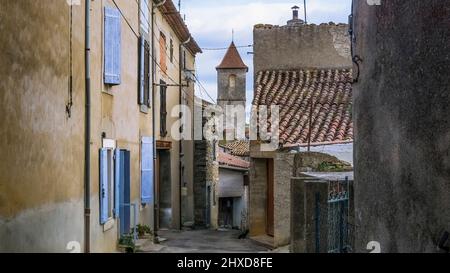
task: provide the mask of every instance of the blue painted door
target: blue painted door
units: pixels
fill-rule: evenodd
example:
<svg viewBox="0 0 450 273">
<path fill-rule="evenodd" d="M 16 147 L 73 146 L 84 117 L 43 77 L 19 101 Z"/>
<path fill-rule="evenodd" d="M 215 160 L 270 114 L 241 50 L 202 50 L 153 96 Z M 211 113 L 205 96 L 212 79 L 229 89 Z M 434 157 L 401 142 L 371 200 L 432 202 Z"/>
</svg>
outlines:
<svg viewBox="0 0 450 273">
<path fill-rule="evenodd" d="M 120 170 L 119 185 L 119 199 L 120 207 L 119 211 L 120 225 L 120 235 L 128 234 L 131 232 L 130 228 L 131 224 L 130 223 L 131 219 L 130 214 L 130 201 L 131 203 L 130 196 L 130 151 L 124 150 L 120 150 L 120 155 L 119 160 L 120 158 L 119 166 Z"/>
</svg>

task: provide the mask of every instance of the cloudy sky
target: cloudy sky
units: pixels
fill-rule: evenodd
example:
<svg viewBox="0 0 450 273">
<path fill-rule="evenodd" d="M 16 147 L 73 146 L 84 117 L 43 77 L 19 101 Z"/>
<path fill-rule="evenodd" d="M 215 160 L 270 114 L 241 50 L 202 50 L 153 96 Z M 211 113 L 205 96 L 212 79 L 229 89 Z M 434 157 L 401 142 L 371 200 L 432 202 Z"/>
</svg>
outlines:
<svg viewBox="0 0 450 273">
<path fill-rule="evenodd" d="M 232 30 L 234 29 L 234 39 L 237 46 L 253 45 L 252 37 L 253 25 L 261 23 L 279 25 L 284 25 L 292 16 L 290 8 L 295 5 L 303 7 L 303 0 L 252 0 L 181 0 L 181 13 L 186 16 L 186 22 L 196 40 L 202 48 L 221 48 L 228 47 L 232 38 Z M 308 14 L 308 23 L 320 24 L 332 21 L 338 23 L 347 23 L 351 8 L 351 0 L 307 0 Z M 197 56 L 197 71 L 200 82 L 214 100 L 217 96 L 217 76 L 215 68 L 221 61 L 226 51 L 222 50 L 204 50 L 203 54 Z M 238 49 L 244 61 L 250 68 L 247 79 L 247 104 L 251 104 L 253 96 L 253 55 L 247 53 L 252 51 L 251 47 Z M 210 100 L 207 95 L 198 88 L 197 95 L 205 99 Z M 178 0 L 174 0 L 174 4 L 178 4 Z"/>
</svg>

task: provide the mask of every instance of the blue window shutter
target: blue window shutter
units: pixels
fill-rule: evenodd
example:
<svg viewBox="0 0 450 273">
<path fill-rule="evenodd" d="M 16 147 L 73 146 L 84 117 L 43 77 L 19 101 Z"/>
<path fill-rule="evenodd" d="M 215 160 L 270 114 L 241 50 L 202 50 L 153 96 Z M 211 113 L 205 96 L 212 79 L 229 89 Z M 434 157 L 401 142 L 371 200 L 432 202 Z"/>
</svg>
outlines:
<svg viewBox="0 0 450 273">
<path fill-rule="evenodd" d="M 145 39 L 141 36 L 139 40 L 139 89 L 139 104 L 141 105 L 145 103 L 144 100 L 145 77 L 145 50 Z"/>
<path fill-rule="evenodd" d="M 122 168 L 121 170 L 122 164 L 121 153 L 119 149 L 115 149 L 115 178 L 114 182 L 115 186 L 114 199 L 114 216 L 115 218 L 119 218 L 120 204 L 120 184 L 121 178 L 123 175 Z"/>
<path fill-rule="evenodd" d="M 153 203 L 153 189 L 154 185 L 153 176 L 153 155 L 154 151 L 153 149 L 154 141 L 152 137 L 142 137 L 141 173 L 141 199 L 142 204 L 149 204 Z"/>
<path fill-rule="evenodd" d="M 101 149 L 100 152 L 100 185 L 99 189 L 100 199 L 100 222 L 101 224 L 105 224 L 107 222 L 108 218 L 108 174 L 108 150 L 106 149 Z"/>
<path fill-rule="evenodd" d="M 105 7 L 104 38 L 104 80 L 105 84 L 117 85 L 121 83 L 121 15 L 118 9 L 113 8 Z"/>
</svg>

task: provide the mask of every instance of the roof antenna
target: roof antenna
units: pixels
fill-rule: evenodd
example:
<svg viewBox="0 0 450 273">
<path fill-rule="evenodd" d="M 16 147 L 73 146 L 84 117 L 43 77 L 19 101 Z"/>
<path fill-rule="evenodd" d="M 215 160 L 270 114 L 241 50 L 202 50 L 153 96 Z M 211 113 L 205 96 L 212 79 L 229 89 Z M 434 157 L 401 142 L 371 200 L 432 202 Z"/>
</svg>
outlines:
<svg viewBox="0 0 450 273">
<path fill-rule="evenodd" d="M 232 41 L 234 44 L 234 29 L 232 29 Z"/>
<path fill-rule="evenodd" d="M 306 2 L 308 1 L 304 0 L 304 12 L 305 20 L 305 24 L 307 24 L 307 7 Z"/>
</svg>

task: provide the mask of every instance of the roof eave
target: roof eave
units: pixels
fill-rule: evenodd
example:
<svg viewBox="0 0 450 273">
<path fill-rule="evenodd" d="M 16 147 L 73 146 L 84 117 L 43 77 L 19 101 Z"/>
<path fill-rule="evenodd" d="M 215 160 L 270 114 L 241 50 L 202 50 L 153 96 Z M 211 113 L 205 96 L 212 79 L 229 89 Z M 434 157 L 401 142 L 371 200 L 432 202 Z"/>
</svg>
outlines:
<svg viewBox="0 0 450 273">
<path fill-rule="evenodd" d="M 180 13 L 177 10 L 172 0 L 168 0 L 162 5 L 158 7 L 163 16 L 167 21 L 176 35 L 182 42 L 190 40 L 187 44 L 186 47 L 189 51 L 194 56 L 199 53 L 203 53 L 200 47 L 192 36 Z"/>
</svg>

